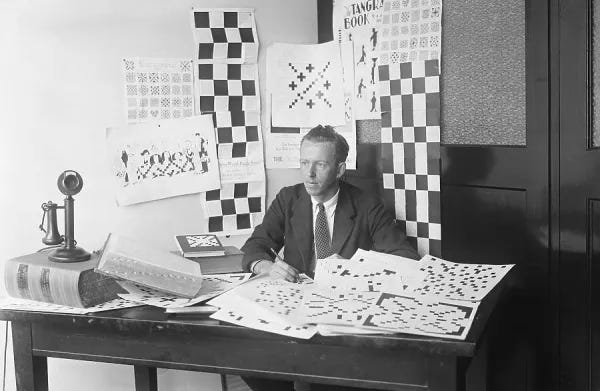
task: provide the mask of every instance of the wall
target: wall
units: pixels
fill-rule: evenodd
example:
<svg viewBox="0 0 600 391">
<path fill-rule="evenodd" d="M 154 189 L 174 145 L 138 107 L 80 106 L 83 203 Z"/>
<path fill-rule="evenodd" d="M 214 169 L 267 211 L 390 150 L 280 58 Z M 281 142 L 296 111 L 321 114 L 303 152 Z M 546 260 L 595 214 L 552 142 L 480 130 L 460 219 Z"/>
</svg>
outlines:
<svg viewBox="0 0 600 391">
<path fill-rule="evenodd" d="M 117 232 L 169 250 L 174 249 L 173 234 L 201 230 L 203 216 L 197 194 L 120 208 L 116 207 L 104 154 L 105 128 L 125 123 L 124 99 L 122 88 L 121 58 L 126 57 L 192 57 L 195 53 L 191 31 L 190 7 L 254 7 L 260 43 L 259 71 L 263 106 L 265 101 L 265 49 L 272 42 L 316 43 L 317 39 L 316 1 L 272 0 L 180 0 L 176 1 L 154 0 L 103 1 L 75 0 L 1 0 L 0 6 L 0 177 L 3 181 L 0 190 L 0 255 L 8 258 L 35 251 L 41 247 L 42 234 L 37 228 L 42 218 L 41 203 L 50 200 L 62 204 L 62 197 L 56 186 L 56 178 L 64 169 L 75 169 L 83 175 L 84 188 L 75 198 L 75 233 L 78 244 L 90 251 L 100 248 L 108 232 Z M 49 364 L 50 388 L 63 390 L 78 389 L 85 383 L 88 390 L 133 389 L 133 371 L 131 367 L 94 363 L 77 363 L 67 360 L 50 359 Z M 219 376 L 162 370 L 159 374 L 159 386 L 172 390 L 219 389 Z M 280 187 L 299 181 L 295 170 L 268 170 L 268 204 Z M 10 340 L 8 350 L 7 389 L 15 389 Z M 240 245 L 244 237 L 231 237 L 225 242 Z M 59 228 L 63 227 L 61 210 Z"/>
</svg>

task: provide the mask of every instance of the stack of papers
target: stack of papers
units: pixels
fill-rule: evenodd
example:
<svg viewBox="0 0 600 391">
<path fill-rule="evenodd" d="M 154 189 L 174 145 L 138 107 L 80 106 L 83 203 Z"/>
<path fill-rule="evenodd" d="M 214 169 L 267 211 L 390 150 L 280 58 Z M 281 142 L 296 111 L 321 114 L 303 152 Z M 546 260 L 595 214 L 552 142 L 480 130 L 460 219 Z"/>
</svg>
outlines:
<svg viewBox="0 0 600 391">
<path fill-rule="evenodd" d="M 425 256 L 419 261 L 371 251 L 358 250 L 351 260 L 331 259 L 318 260 L 314 282 L 304 275 L 297 284 L 261 275 L 209 301 L 207 304 L 221 308 L 211 318 L 252 328 L 299 338 L 308 339 L 318 332 L 323 335 L 353 334 L 404 333 L 464 340 L 472 324 L 480 302 L 506 274 L 515 265 L 493 265 L 453 263 L 431 256 Z"/>
</svg>

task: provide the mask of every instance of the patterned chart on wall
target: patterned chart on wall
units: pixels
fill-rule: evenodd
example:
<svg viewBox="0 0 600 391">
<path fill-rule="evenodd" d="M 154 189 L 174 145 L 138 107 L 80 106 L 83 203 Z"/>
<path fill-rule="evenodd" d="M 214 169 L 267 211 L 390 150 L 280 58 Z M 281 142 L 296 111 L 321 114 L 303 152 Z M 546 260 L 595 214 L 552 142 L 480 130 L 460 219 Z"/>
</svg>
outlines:
<svg viewBox="0 0 600 391">
<path fill-rule="evenodd" d="M 194 114 L 193 80 L 192 61 L 188 59 L 136 58 L 123 59 L 123 68 L 125 84 L 127 123 L 144 122 L 150 120 L 190 117 Z"/>
<path fill-rule="evenodd" d="M 212 9 L 194 8 L 192 17 L 194 40 L 198 48 L 197 62 L 214 62 L 257 63 L 258 49 L 259 45 L 254 18 L 254 12 L 250 9 Z"/>
<path fill-rule="evenodd" d="M 213 64 L 197 64 L 196 70 L 196 96 L 198 97 L 196 105 L 196 112 L 201 113 L 218 112 L 223 111 L 260 110 L 260 101 L 258 85 L 258 64 L 235 64 L 215 63 Z"/>
<path fill-rule="evenodd" d="M 251 182 L 249 183 L 235 183 L 222 185 L 221 189 L 206 192 L 203 204 L 207 221 L 206 232 L 216 233 L 233 234 L 250 233 L 253 228 L 262 221 L 264 206 L 264 197 L 265 193 L 264 182 Z"/>
<path fill-rule="evenodd" d="M 380 28 L 379 65 L 396 64 L 418 60 L 439 59 L 441 52 L 442 0 L 390 0 L 384 2 L 382 21 Z"/>
<path fill-rule="evenodd" d="M 417 249 L 421 256 L 428 254 L 441 256 L 440 159 L 440 117 L 439 66 L 438 59 L 408 63 L 384 65 L 379 67 L 382 121 L 382 152 L 384 196 L 388 205 L 395 205 L 395 214 L 399 222 L 405 226 L 408 239 Z"/>
</svg>

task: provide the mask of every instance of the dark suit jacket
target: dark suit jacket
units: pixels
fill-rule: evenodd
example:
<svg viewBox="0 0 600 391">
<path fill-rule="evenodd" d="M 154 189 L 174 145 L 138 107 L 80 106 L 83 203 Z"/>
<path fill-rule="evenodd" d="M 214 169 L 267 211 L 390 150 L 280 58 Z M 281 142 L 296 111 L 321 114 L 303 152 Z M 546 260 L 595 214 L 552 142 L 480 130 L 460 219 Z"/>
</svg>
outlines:
<svg viewBox="0 0 600 391">
<path fill-rule="evenodd" d="M 272 203 L 266 213 L 262 224 L 257 226 L 251 236 L 241 249 L 244 253 L 243 262 L 243 270 L 248 270 L 253 261 L 261 259 L 275 259 L 268 249 L 272 247 L 277 253 L 284 246 L 284 260 L 301 272 L 307 272 L 310 266 L 314 249 L 312 207 L 311 199 L 303 184 L 283 188 Z M 395 222 L 391 214 L 385 210 L 380 200 L 350 184 L 341 182 L 334 222 L 332 245 L 332 251 L 345 258 L 351 258 L 358 248 L 393 254 L 415 259 L 419 258 L 415 250 L 408 242 L 405 235 Z"/>
</svg>

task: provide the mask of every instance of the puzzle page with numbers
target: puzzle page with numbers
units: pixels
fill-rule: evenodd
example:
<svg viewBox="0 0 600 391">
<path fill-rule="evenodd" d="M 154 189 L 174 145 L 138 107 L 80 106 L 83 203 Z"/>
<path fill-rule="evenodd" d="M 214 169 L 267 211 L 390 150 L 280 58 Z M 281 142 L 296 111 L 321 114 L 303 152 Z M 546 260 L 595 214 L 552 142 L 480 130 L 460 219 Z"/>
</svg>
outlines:
<svg viewBox="0 0 600 391">
<path fill-rule="evenodd" d="M 434 296 L 441 299 L 446 298 L 458 300 L 471 300 L 480 301 L 495 287 L 514 265 L 498 265 L 476 264 L 454 263 L 428 255 L 422 258 L 421 263 L 421 270 L 425 272 L 426 276 L 421 285 L 414 292 L 417 294 Z"/>
</svg>

